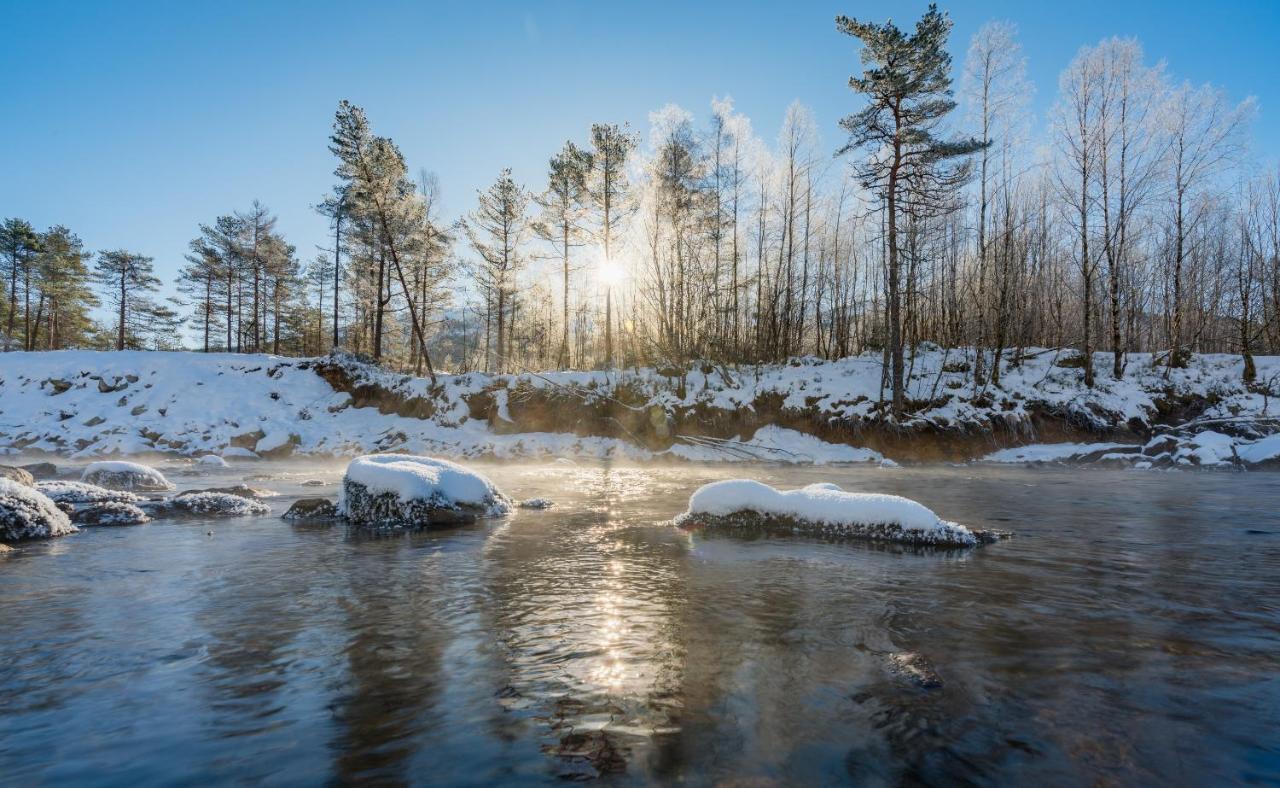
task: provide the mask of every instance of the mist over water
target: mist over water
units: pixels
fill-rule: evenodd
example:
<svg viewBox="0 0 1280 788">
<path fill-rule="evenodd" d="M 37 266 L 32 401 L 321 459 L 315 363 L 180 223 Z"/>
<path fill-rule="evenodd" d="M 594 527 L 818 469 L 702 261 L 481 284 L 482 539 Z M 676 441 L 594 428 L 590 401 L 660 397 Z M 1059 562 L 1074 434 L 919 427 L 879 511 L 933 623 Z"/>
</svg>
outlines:
<svg viewBox="0 0 1280 788">
<path fill-rule="evenodd" d="M 596 776 L 615 782 L 773 780 L 789 783 L 1242 782 L 1280 780 L 1280 488 L 1271 475 L 977 467 L 815 468 L 740 466 L 477 465 L 514 498 L 549 497 L 557 506 L 453 529 L 371 536 L 335 525 L 291 524 L 277 517 L 298 497 L 336 494 L 341 464 L 252 463 L 193 477 L 161 465 L 180 489 L 243 481 L 280 492 L 269 517 L 155 522 L 146 526 L 89 528 L 0 559 L 0 760 L 4 782 L 174 783 L 203 781 L 468 783 L 545 781 Z M 969 551 L 933 552 L 792 538 L 719 538 L 675 530 L 668 522 L 703 482 L 741 475 L 785 487 L 832 480 L 848 490 L 904 494 L 965 525 L 1014 530 L 1014 540 Z M 918 655 L 943 683 L 928 689 L 896 666 L 901 653 Z"/>
</svg>

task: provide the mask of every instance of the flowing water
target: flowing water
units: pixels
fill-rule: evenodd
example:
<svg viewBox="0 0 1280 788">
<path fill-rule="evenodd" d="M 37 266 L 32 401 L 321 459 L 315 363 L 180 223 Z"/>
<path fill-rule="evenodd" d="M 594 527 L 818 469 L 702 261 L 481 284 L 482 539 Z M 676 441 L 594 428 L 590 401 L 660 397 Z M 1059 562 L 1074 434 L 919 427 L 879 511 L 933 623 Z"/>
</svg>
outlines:
<svg viewBox="0 0 1280 788">
<path fill-rule="evenodd" d="M 969 467 L 813 468 L 543 464 L 483 467 L 513 497 L 549 496 L 557 507 L 454 529 L 375 536 L 327 525 L 294 525 L 275 516 L 90 529 L 0 558 L 0 783 L 398 782 L 448 784 L 541 782 L 594 777 L 604 781 L 773 784 L 1086 783 L 1213 784 L 1280 781 L 1280 478 L 1275 475 Z M 719 538 L 677 531 L 668 524 L 698 484 L 744 474 L 785 487 L 834 480 L 846 489 L 910 495 L 962 524 L 1015 530 L 1013 540 L 965 552 L 924 552 L 795 538 Z M 300 495 L 335 494 L 338 466 L 251 465 L 280 496 L 271 500 L 276 516 Z M 241 480 L 243 467 L 204 477 L 172 476 L 184 488 Z M 932 666 L 940 687 L 902 666 Z"/>
</svg>

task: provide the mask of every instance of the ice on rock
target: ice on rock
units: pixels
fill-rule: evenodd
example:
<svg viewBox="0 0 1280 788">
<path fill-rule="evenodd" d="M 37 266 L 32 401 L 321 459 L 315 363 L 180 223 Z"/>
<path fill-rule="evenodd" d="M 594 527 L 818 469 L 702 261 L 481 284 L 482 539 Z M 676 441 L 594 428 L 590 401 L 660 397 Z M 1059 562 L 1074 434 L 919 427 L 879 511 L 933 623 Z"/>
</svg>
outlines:
<svg viewBox="0 0 1280 788">
<path fill-rule="evenodd" d="M 960 525 L 942 520 L 930 509 L 915 501 L 895 495 L 844 492 L 835 484 L 821 483 L 794 490 L 779 490 L 754 480 L 739 479 L 714 482 L 701 487 L 690 498 L 688 510 L 675 521 L 682 527 L 709 526 L 719 528 L 781 527 L 794 532 L 825 536 L 900 542 L 917 545 L 948 546 L 972 546 L 989 539 Z"/>
<path fill-rule="evenodd" d="M 266 515 L 270 513 L 270 506 L 259 501 L 225 492 L 203 491 L 197 491 L 181 494 L 165 499 L 162 506 L 171 513 L 178 514 L 233 516 Z"/>
<path fill-rule="evenodd" d="M 121 461 L 101 461 L 89 464 L 82 473 L 81 481 L 110 489 L 146 491 L 164 491 L 173 489 L 173 485 L 156 469 L 137 463 Z"/>
<path fill-rule="evenodd" d="M 511 512 L 512 502 L 485 477 L 460 465 L 436 458 L 399 454 L 359 456 L 348 465 L 340 492 L 338 506 L 340 514 L 356 524 L 377 525 L 425 525 L 467 522 L 483 516 L 500 516 Z"/>
<path fill-rule="evenodd" d="M 36 482 L 36 488 L 56 503 L 73 505 L 111 502 L 134 503 L 140 500 L 139 496 L 125 490 L 111 490 L 95 485 L 82 482 L 55 480 Z"/>
<path fill-rule="evenodd" d="M 63 511 L 44 494 L 33 488 L 6 478 L 0 478 L 0 542 L 54 537 L 72 533 L 77 530 Z"/>
</svg>

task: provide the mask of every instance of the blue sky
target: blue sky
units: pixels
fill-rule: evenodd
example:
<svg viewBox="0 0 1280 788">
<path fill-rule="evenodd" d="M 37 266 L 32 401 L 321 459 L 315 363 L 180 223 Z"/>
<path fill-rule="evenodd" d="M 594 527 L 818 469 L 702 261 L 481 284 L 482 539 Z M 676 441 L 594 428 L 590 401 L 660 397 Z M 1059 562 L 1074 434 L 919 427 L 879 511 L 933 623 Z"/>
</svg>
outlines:
<svg viewBox="0 0 1280 788">
<path fill-rule="evenodd" d="M 343 97 L 365 107 L 376 132 L 396 139 L 414 172 L 425 167 L 440 176 L 445 217 L 459 216 L 504 165 L 529 186 L 540 187 L 547 159 L 568 137 L 582 140 L 592 121 L 627 121 L 644 130 L 648 112 L 672 101 L 704 116 L 711 96 L 729 94 L 766 140 L 775 137 L 785 107 L 795 98 L 813 107 L 828 149 L 840 142 L 836 120 L 857 106 L 845 80 L 858 67 L 854 42 L 833 29 L 836 13 L 910 25 L 927 3 L 857 0 L 813 2 L 591 3 L 86 2 L 1 0 L 0 93 L 5 108 L 0 126 L 0 216 L 22 216 L 41 228 L 60 222 L 77 231 L 91 249 L 124 247 L 153 256 L 166 278 L 176 269 L 198 224 L 260 199 L 270 207 L 305 261 L 325 239 L 325 224 L 310 208 L 334 181 L 326 137 L 336 103 Z M 1004 18 L 1018 23 L 1037 95 L 1032 107 L 1041 115 L 1056 93 L 1057 75 L 1080 46 L 1114 34 L 1139 36 L 1151 60 L 1164 59 L 1175 78 L 1220 84 L 1236 100 L 1253 94 L 1261 105 L 1254 129 L 1254 154 L 1269 162 L 1280 157 L 1280 0 L 1030 3 L 996 0 L 956 0 L 939 4 L 956 20 L 951 46 L 959 66 L 970 35 L 985 21 Z"/>
</svg>

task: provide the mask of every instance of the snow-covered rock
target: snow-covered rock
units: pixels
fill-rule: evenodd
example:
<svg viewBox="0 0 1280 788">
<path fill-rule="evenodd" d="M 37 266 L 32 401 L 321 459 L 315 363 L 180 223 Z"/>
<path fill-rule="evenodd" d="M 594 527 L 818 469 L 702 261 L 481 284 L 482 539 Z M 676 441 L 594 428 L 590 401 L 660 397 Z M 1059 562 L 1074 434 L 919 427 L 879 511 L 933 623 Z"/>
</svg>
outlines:
<svg viewBox="0 0 1280 788">
<path fill-rule="evenodd" d="M 483 516 L 499 516 L 509 513 L 513 504 L 486 477 L 457 464 L 436 458 L 397 454 L 358 456 L 346 468 L 338 505 L 340 514 L 357 524 L 376 525 L 408 525 L 413 526 L 467 522 Z"/>
<path fill-rule="evenodd" d="M 0 541 L 14 541 L 54 537 L 72 533 L 77 530 L 63 511 L 49 498 L 34 488 L 6 478 L 0 478 Z"/>
<path fill-rule="evenodd" d="M 262 458 L 253 451 L 242 447 L 231 446 L 222 450 L 221 457 L 225 459 L 242 459 L 257 460 Z"/>
<path fill-rule="evenodd" d="M 24 469 L 17 467 L 5 465 L 0 465 L 0 479 L 7 479 L 23 485 L 30 487 L 34 486 L 34 477 L 30 472 Z"/>
<path fill-rule="evenodd" d="M 178 515 L 182 514 L 201 515 L 236 516 L 263 515 L 270 513 L 270 507 L 259 501 L 227 493 L 218 492 L 197 491 L 181 494 L 165 499 L 160 506 L 167 514 Z"/>
<path fill-rule="evenodd" d="M 91 503 L 75 509 L 70 518 L 74 524 L 82 526 L 116 526 L 144 524 L 152 519 L 139 507 L 131 503 L 115 501 Z"/>
<path fill-rule="evenodd" d="M 127 503 L 136 503 L 141 497 L 124 490 L 111 490 L 95 485 L 82 482 L 57 480 L 36 482 L 36 488 L 56 503 L 77 505 L 82 504 L 114 502 Z"/>
<path fill-rule="evenodd" d="M 82 474 L 80 481 L 109 489 L 147 491 L 166 491 L 174 488 L 161 472 L 151 467 L 137 463 L 121 461 L 100 461 L 89 464 Z"/>
<path fill-rule="evenodd" d="M 700 488 L 691 496 L 687 511 L 676 519 L 677 525 L 687 528 L 709 525 L 718 529 L 777 527 L 795 532 L 823 536 L 901 542 L 916 545 L 947 546 L 970 546 L 989 540 L 961 525 L 941 520 L 933 511 L 916 501 L 893 495 L 846 492 L 829 483 L 813 484 L 800 489 L 781 491 L 755 480 L 740 479 L 713 482 Z"/>
<path fill-rule="evenodd" d="M 555 504 L 551 499 L 539 497 L 522 500 L 518 504 L 519 508 L 534 510 L 543 510 L 552 508 Z"/>
<path fill-rule="evenodd" d="M 228 467 L 228 464 L 224 458 L 216 455 L 209 454 L 201 456 L 198 460 L 199 465 L 211 467 Z"/>
</svg>

